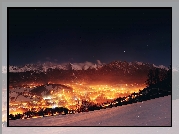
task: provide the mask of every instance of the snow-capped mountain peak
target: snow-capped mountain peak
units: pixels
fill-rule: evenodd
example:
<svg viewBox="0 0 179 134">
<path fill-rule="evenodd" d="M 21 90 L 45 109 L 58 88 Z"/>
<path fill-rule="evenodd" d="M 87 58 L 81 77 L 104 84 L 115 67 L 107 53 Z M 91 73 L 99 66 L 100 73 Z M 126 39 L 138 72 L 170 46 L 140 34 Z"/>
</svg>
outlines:
<svg viewBox="0 0 179 134">
<path fill-rule="evenodd" d="M 9 71 L 12 72 L 18 72 L 35 71 L 46 72 L 47 70 L 51 68 L 51 69 L 55 69 L 70 70 L 82 70 L 93 69 L 97 69 L 104 65 L 98 60 L 96 65 L 96 63 L 89 62 L 87 61 L 83 63 L 66 63 L 60 64 L 49 62 L 42 63 L 32 64 L 27 64 L 23 66 L 9 66 Z"/>
<path fill-rule="evenodd" d="M 148 68 L 150 66 L 156 68 L 164 69 L 168 70 L 168 68 L 162 65 L 156 66 L 158 65 L 152 64 L 146 64 L 142 62 L 136 62 L 138 61 L 133 62 L 129 62 L 123 61 L 125 62 L 119 61 L 114 61 L 110 63 L 107 64 L 101 63 L 98 59 L 97 63 L 94 63 L 86 61 L 87 62 L 81 63 L 66 63 L 60 64 L 49 62 L 34 64 L 27 64 L 23 66 L 9 66 L 9 71 L 12 72 L 24 72 L 28 71 L 41 72 L 47 72 L 49 68 L 50 69 L 68 70 L 84 70 L 93 69 L 97 70 L 105 66 L 107 66 L 112 69 L 113 68 L 123 69 L 127 70 L 129 68 L 133 68 L 137 69 L 141 68 L 145 66 Z M 2 69 L 5 71 L 5 68 Z"/>
<path fill-rule="evenodd" d="M 167 70 L 169 69 L 163 65 L 155 66 L 157 65 L 153 64 L 153 67 L 158 68 L 164 69 Z"/>
</svg>

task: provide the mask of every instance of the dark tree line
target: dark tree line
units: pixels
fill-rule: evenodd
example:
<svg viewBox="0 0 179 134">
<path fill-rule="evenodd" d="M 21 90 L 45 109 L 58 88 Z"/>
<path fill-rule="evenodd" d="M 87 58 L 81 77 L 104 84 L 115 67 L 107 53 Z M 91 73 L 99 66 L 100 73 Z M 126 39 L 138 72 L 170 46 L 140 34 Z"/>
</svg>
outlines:
<svg viewBox="0 0 179 134">
<path fill-rule="evenodd" d="M 155 70 L 149 70 L 148 77 L 148 79 L 146 81 L 147 87 L 150 88 L 159 88 L 159 90 L 169 91 L 171 92 L 172 71 L 171 65 L 168 69 L 168 70 L 156 68 Z"/>
<path fill-rule="evenodd" d="M 35 116 L 40 116 L 44 117 L 49 116 L 54 116 L 54 114 L 63 115 L 69 114 L 73 114 L 76 112 L 73 110 L 69 110 L 68 108 L 62 107 L 56 107 L 54 108 L 45 108 L 44 110 L 42 109 L 38 111 L 33 111 L 27 110 L 29 111 L 25 112 L 22 114 L 19 113 L 14 115 L 12 114 L 9 115 L 9 120 L 23 119 L 24 117 L 24 119 L 31 118 Z"/>
</svg>

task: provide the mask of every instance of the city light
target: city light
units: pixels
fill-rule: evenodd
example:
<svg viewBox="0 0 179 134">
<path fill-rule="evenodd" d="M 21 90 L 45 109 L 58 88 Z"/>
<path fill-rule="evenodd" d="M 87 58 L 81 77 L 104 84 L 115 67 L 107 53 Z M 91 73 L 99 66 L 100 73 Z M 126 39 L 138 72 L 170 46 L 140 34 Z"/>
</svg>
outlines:
<svg viewBox="0 0 179 134">
<path fill-rule="evenodd" d="M 101 104 L 101 105 L 106 102 L 111 102 L 115 100 L 116 98 L 120 97 L 124 97 L 130 95 L 130 94 L 135 92 L 136 93 L 140 90 L 138 89 L 142 89 L 146 86 L 144 85 L 130 84 L 126 84 L 106 85 L 107 84 L 101 85 L 89 85 L 80 83 L 70 84 L 69 83 L 65 85 L 70 88 L 68 89 L 60 87 L 57 87 L 56 90 L 52 89 L 51 88 L 49 94 L 44 94 L 40 96 L 26 92 L 25 91 L 23 95 L 28 96 L 32 96 L 33 100 L 26 102 L 20 101 L 22 102 L 14 101 L 16 102 L 10 101 L 9 107 L 12 108 L 16 108 L 19 114 L 20 113 L 24 112 L 24 110 L 18 110 L 18 109 L 23 108 L 27 110 L 29 109 L 33 109 L 42 108 L 40 109 L 47 108 L 53 108 L 61 106 L 61 107 L 65 107 L 72 110 L 77 110 L 77 105 L 82 105 L 82 101 L 86 101 L 91 102 L 95 104 Z M 17 112 L 13 110 L 10 110 L 10 114 L 15 112 L 16 114 Z"/>
</svg>

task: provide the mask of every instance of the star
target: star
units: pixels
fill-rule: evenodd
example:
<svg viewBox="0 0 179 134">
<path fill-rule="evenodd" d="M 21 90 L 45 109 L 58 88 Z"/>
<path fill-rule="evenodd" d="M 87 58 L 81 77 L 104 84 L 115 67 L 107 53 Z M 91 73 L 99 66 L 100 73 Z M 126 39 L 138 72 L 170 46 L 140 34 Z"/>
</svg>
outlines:
<svg viewBox="0 0 179 134">
<path fill-rule="evenodd" d="M 125 51 L 124 52 L 125 54 Z"/>
</svg>

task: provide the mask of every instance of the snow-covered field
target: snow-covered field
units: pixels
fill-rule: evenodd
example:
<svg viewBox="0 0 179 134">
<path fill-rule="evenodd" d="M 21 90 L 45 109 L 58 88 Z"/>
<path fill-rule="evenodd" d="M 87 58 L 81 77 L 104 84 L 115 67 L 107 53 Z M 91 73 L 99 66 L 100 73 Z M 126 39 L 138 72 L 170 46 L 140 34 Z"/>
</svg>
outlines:
<svg viewBox="0 0 179 134">
<path fill-rule="evenodd" d="M 40 118 L 25 120 L 10 120 L 9 123 L 10 126 L 171 126 L 171 96 L 164 96 L 166 97 L 161 97 L 159 98 L 133 104 L 122 106 L 104 109 L 102 110 L 98 110 L 87 112 L 74 114 L 62 115 Z"/>
</svg>

